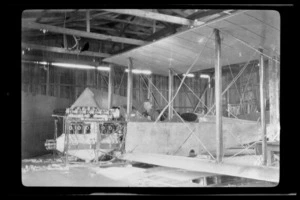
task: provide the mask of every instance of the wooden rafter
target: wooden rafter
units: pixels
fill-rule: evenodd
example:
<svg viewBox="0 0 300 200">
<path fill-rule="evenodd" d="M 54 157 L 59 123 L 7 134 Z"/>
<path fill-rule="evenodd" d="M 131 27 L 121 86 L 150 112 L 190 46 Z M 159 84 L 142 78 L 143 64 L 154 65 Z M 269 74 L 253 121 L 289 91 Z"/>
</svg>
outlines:
<svg viewBox="0 0 300 200">
<path fill-rule="evenodd" d="M 62 34 L 73 35 L 81 37 L 94 39 L 99 40 L 110 40 L 108 41 L 123 43 L 135 45 L 143 45 L 147 43 L 145 41 L 127 38 L 121 37 L 111 36 L 102 34 L 94 33 L 89 33 L 85 31 L 81 31 L 72 29 L 65 28 L 54 26 L 42 24 L 40 24 L 32 22 L 22 22 L 22 26 L 23 28 L 38 29 L 45 29 L 51 32 L 60 33 Z"/>
<path fill-rule="evenodd" d="M 111 54 L 95 52 L 89 51 L 85 51 L 80 53 L 77 51 L 73 51 L 67 50 L 63 48 L 56 47 L 52 47 L 40 45 L 34 44 L 22 43 L 22 47 L 25 48 L 29 48 L 37 50 L 53 52 L 58 53 L 68 54 L 79 55 L 77 54 L 85 56 L 97 57 L 102 58 L 111 56 L 109 55 Z"/>
<path fill-rule="evenodd" d="M 188 16 L 189 15 L 185 13 L 179 9 L 171 9 L 172 12 L 177 14 L 181 16 L 182 17 L 187 18 Z"/>
<path fill-rule="evenodd" d="M 176 24 L 185 25 L 189 25 L 187 26 L 194 25 L 200 25 L 200 23 L 199 22 L 195 22 L 191 20 L 185 18 L 179 17 L 163 14 L 146 11 L 142 10 L 134 9 L 102 9 L 109 12 L 111 12 L 115 13 L 131 15 L 140 17 L 154 20 L 163 21 Z"/>
<path fill-rule="evenodd" d="M 119 34 L 119 31 L 113 28 L 109 28 L 101 26 L 96 26 L 92 24 L 91 29 L 98 30 L 109 31 L 113 32 L 117 34 Z M 141 35 L 150 35 L 150 33 L 142 32 L 127 30 L 126 29 L 124 33 L 128 34 Z M 86 26 L 83 24 L 77 24 L 76 27 L 84 28 Z M 75 25 L 73 26 L 68 26 L 71 27 L 75 27 Z"/>
<path fill-rule="evenodd" d="M 134 21 L 124 20 L 122 19 L 110 18 L 102 16 L 97 16 L 99 17 L 95 17 L 92 19 L 102 19 L 115 22 L 126 23 L 131 24 L 137 26 L 141 26 L 148 27 L 152 28 L 152 24 L 143 23 L 139 23 Z M 160 29 L 161 28 L 165 28 L 162 26 L 157 25 L 156 27 Z"/>
</svg>

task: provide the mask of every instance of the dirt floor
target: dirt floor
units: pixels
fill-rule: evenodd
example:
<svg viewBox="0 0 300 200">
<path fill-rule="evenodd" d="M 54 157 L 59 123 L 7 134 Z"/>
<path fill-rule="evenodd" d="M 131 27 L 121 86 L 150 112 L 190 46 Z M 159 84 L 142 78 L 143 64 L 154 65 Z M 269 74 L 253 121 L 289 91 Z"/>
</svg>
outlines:
<svg viewBox="0 0 300 200">
<path fill-rule="evenodd" d="M 62 158 L 57 156 L 48 155 L 31 159 L 26 159 L 22 160 L 22 182 L 24 186 L 58 186 L 81 187 L 273 187 L 277 184 L 266 182 L 227 176 L 218 176 L 219 181 L 216 183 L 216 175 L 207 173 L 191 172 L 178 169 L 161 167 L 138 163 L 130 163 L 121 161 L 94 163 L 75 162 L 71 160 L 67 166 L 65 164 Z M 206 182 L 204 179 L 206 176 Z"/>
</svg>

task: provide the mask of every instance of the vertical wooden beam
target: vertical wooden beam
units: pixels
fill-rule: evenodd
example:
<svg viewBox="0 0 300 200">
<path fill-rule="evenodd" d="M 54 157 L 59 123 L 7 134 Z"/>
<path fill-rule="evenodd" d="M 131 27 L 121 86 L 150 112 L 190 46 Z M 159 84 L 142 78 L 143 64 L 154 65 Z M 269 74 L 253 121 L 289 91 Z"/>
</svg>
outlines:
<svg viewBox="0 0 300 200">
<path fill-rule="evenodd" d="M 69 125 L 70 125 L 68 121 L 66 119 L 65 127 L 66 125 L 65 130 L 66 130 L 65 137 L 64 149 L 65 157 L 65 165 L 68 165 L 68 158 L 69 142 L 69 132 L 70 134 Z"/>
<path fill-rule="evenodd" d="M 172 100 L 173 96 L 173 85 L 174 75 L 172 69 L 169 69 L 169 79 L 168 88 L 169 86 L 168 91 L 168 98 L 169 102 Z M 170 121 L 173 117 L 173 103 L 171 103 L 168 108 L 168 118 Z"/>
<path fill-rule="evenodd" d="M 132 73 L 133 65 L 132 58 L 129 58 L 128 67 L 128 71 L 127 92 L 127 112 L 128 120 L 130 115 L 130 114 L 132 110 L 132 94 L 133 86 L 132 88 L 133 82 L 132 84 L 133 78 Z"/>
<path fill-rule="evenodd" d="M 270 112 L 270 124 L 272 128 L 272 131 L 274 131 L 274 135 L 278 135 L 280 130 L 279 119 L 279 101 L 280 73 L 280 69 L 276 62 L 274 60 L 278 59 L 274 55 L 273 58 L 274 59 L 269 65 L 269 92 Z"/>
<path fill-rule="evenodd" d="M 157 32 L 156 31 L 156 20 L 154 20 L 153 23 L 153 33 Z"/>
<path fill-rule="evenodd" d="M 50 89 L 50 65 L 48 62 L 46 73 L 46 96 L 50 96 L 50 91 L 49 93 Z"/>
<path fill-rule="evenodd" d="M 223 150 L 223 143 L 222 122 L 222 94 L 221 96 L 222 90 L 222 76 L 221 55 L 221 43 L 220 34 L 218 29 L 214 29 L 215 37 L 215 93 L 216 113 L 216 134 L 217 148 L 216 150 L 217 162 L 222 162 Z"/>
<path fill-rule="evenodd" d="M 56 140 L 57 139 L 58 127 L 58 120 L 59 119 L 55 118 L 54 123 L 55 127 L 54 134 L 54 139 Z"/>
<path fill-rule="evenodd" d="M 148 98 L 151 103 L 153 99 L 152 94 L 152 84 L 150 83 L 154 82 L 151 80 L 153 80 L 153 76 L 151 75 L 149 75 L 148 78 L 148 88 L 147 93 L 148 91 L 147 95 L 147 99 Z"/>
<path fill-rule="evenodd" d="M 86 13 L 86 31 L 89 32 L 90 32 L 90 10 L 87 10 Z"/>
<path fill-rule="evenodd" d="M 57 72 L 57 97 L 60 98 L 60 91 L 61 87 L 60 82 L 61 75 L 59 70 L 55 71 Z"/>
<path fill-rule="evenodd" d="M 267 163 L 267 150 L 266 125 L 265 117 L 266 113 L 265 112 L 265 103 L 264 84 L 264 62 L 263 55 L 263 51 L 260 47 L 259 51 L 261 52 L 260 57 L 259 69 L 260 79 L 260 102 L 261 120 L 262 138 L 262 149 L 263 163 L 261 164 L 266 165 Z"/>
<path fill-rule="evenodd" d="M 109 110 L 112 106 L 113 99 L 114 87 L 114 67 L 111 63 L 110 65 L 109 77 L 108 84 L 108 108 Z"/>
</svg>

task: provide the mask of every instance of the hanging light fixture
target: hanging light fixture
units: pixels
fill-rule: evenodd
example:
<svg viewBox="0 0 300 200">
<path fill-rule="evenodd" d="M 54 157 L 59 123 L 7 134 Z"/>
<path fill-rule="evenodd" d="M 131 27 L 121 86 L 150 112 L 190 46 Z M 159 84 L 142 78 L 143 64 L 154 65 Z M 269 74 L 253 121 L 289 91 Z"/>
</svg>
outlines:
<svg viewBox="0 0 300 200">
<path fill-rule="evenodd" d="M 95 69 L 96 67 L 88 65 L 75 64 L 65 63 L 54 63 L 56 62 L 50 64 L 53 66 L 55 66 L 69 68 L 84 69 Z"/>
<path fill-rule="evenodd" d="M 153 73 L 149 70 L 144 70 L 134 69 L 133 68 L 132 73 L 137 74 L 142 74 L 149 75 Z M 126 70 L 124 71 L 128 73 L 129 70 L 128 69 L 124 69 Z"/>
<path fill-rule="evenodd" d="M 193 78 L 194 76 L 194 74 L 189 74 L 185 75 L 187 74 L 183 74 L 184 78 L 186 75 L 186 77 Z"/>
</svg>

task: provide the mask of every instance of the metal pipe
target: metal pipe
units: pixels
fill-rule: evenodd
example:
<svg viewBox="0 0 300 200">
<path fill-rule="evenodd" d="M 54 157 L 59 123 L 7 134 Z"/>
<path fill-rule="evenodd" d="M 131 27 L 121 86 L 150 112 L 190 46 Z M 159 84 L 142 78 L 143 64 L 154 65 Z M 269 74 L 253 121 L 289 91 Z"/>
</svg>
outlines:
<svg viewBox="0 0 300 200">
<path fill-rule="evenodd" d="M 220 34 L 218 29 L 214 29 L 215 37 L 215 92 L 216 112 L 216 140 L 217 142 L 216 157 L 217 162 L 222 162 L 223 150 L 223 143 L 222 122 L 222 93 L 221 95 L 222 89 L 222 77 L 221 56 L 221 43 Z"/>
</svg>

